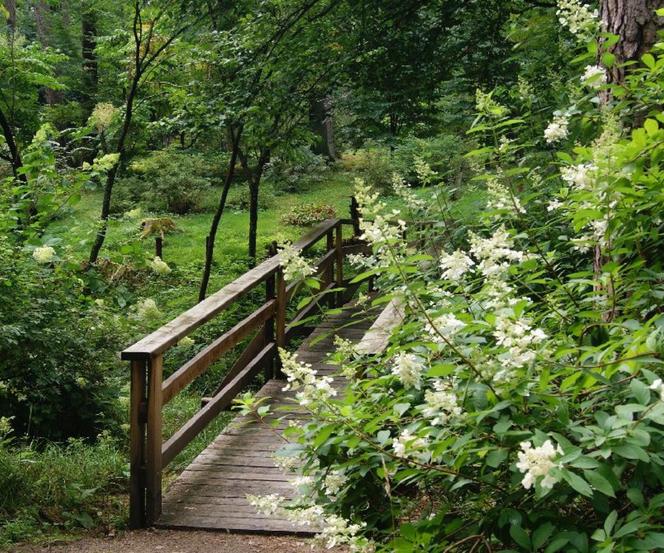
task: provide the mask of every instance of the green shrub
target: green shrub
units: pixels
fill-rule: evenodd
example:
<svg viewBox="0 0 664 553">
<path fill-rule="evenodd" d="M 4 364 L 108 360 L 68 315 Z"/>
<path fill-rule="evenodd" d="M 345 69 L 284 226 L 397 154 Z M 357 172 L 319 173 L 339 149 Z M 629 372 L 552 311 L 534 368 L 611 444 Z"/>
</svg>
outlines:
<svg viewBox="0 0 664 553">
<path fill-rule="evenodd" d="M 304 190 L 314 183 L 319 182 L 326 177 L 326 174 L 331 168 L 323 157 L 314 153 L 307 147 L 293 149 L 289 154 L 273 158 L 265 169 L 265 177 L 274 187 L 277 192 L 296 192 Z"/>
<path fill-rule="evenodd" d="M 396 165 L 387 148 L 374 146 L 346 153 L 345 152 L 338 164 L 345 170 L 361 177 L 369 184 L 376 189 L 383 193 L 391 193 L 392 189 L 392 177 L 395 172 L 400 172 L 400 168 Z"/>
<path fill-rule="evenodd" d="M 70 440 L 64 445 L 49 444 L 42 448 L 13 446 L 9 440 L 0 438 L 0 547 L 32 538 L 43 532 L 55 529 L 68 530 L 98 526 L 115 526 L 125 518 L 125 503 L 122 497 L 126 492 L 127 480 L 127 467 L 126 456 L 116 442 L 107 435 L 102 435 L 96 443 L 86 443 L 80 440 Z"/>
<path fill-rule="evenodd" d="M 291 208 L 287 213 L 283 215 L 281 219 L 283 223 L 295 226 L 309 226 L 323 221 L 327 219 L 336 218 L 337 214 L 335 208 L 329 204 L 317 203 L 299 203 Z"/>
<path fill-rule="evenodd" d="M 214 164 L 202 156 L 173 149 L 168 149 L 154 152 L 147 156 L 133 161 L 130 165 L 126 175 L 118 181 L 113 203 L 113 211 L 117 213 L 127 211 L 141 204 L 147 211 L 183 214 L 199 211 L 203 206 L 204 194 L 220 176 L 218 172 L 222 165 Z"/>
<path fill-rule="evenodd" d="M 86 298 L 84 282 L 65 261 L 58 260 L 56 250 L 50 251 L 48 247 L 34 250 L 34 258 L 27 253 L 9 245 L 6 240 L 0 240 L 0 368 L 0 416 L 10 416 L 17 434 L 62 439 L 74 436 L 96 436 L 102 429 L 113 428 L 119 419 L 116 382 L 118 363 L 116 352 L 120 350 L 122 323 L 105 309 Z"/>
<path fill-rule="evenodd" d="M 230 209 L 237 211 L 247 211 L 250 206 L 250 196 L 248 183 L 240 183 L 232 186 L 228 194 L 226 206 Z M 270 183 L 263 181 L 260 186 L 258 202 L 259 210 L 264 210 L 272 208 L 275 204 L 276 200 L 274 190 Z"/>
</svg>

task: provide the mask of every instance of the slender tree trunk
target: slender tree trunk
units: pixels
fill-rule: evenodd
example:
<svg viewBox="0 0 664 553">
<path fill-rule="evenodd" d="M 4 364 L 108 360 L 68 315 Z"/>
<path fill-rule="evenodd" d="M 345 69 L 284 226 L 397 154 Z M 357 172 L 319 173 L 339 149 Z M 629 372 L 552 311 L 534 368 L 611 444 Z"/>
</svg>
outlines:
<svg viewBox="0 0 664 553">
<path fill-rule="evenodd" d="M 0 108 L 0 126 L 2 129 L 3 134 L 10 153 L 12 170 L 14 177 L 26 183 L 27 183 L 27 179 L 26 175 L 19 172 L 23 165 L 20 153 L 12 127 L 4 112 Z"/>
<path fill-rule="evenodd" d="M 235 174 L 235 166 L 237 162 L 240 140 L 242 132 L 242 127 L 238 127 L 234 132 L 232 126 L 230 130 L 231 140 L 231 157 L 229 161 L 228 168 L 224 182 L 223 189 L 213 218 L 211 224 L 210 231 L 206 239 L 206 246 L 205 263 L 199 293 L 199 302 L 205 299 L 209 282 L 213 260 L 216 237 L 218 229 L 226 203 L 229 190 Z"/>
<path fill-rule="evenodd" d="M 248 254 L 250 267 L 255 266 L 257 254 L 257 238 L 259 207 L 259 191 L 264 167 L 269 158 L 269 149 L 262 149 L 257 164 L 255 171 L 249 171 L 249 188 L 250 194 L 249 217 Z M 243 164 L 247 170 L 248 168 L 246 157 Z"/>
<path fill-rule="evenodd" d="M 116 151 L 120 156 L 118 161 L 108 173 L 105 184 L 101 211 L 98 231 L 89 256 L 89 263 L 94 264 L 97 260 L 100 252 L 105 240 L 108 227 L 108 221 L 110 213 L 112 193 L 117 174 L 124 160 L 125 154 L 125 144 L 128 137 L 132 119 L 134 102 L 141 76 L 140 68 L 136 66 L 136 70 L 131 87 L 127 96 L 124 120 L 118 141 Z"/>
<path fill-rule="evenodd" d="M 44 0 L 40 0 L 35 3 L 34 10 L 34 16 L 37 36 L 41 45 L 45 48 L 51 46 L 51 27 L 52 7 Z M 63 99 L 63 95 L 60 91 L 45 87 L 42 91 L 44 100 L 47 105 L 52 105 L 60 103 Z"/>
<path fill-rule="evenodd" d="M 664 7 L 664 0 L 601 0 L 600 9 L 603 31 L 617 35 L 621 38 L 616 45 L 611 48 L 611 52 L 616 56 L 617 63 L 608 70 L 609 81 L 613 83 L 622 83 L 625 75 L 624 63 L 638 59 L 653 46 L 657 38 L 657 30 L 662 28 L 664 18 L 659 17 L 655 14 L 655 10 Z"/>
<path fill-rule="evenodd" d="M 84 102 L 89 112 L 93 109 L 98 87 L 98 63 L 95 51 L 96 46 L 97 26 L 97 15 L 94 9 L 87 9 L 83 11 L 81 18 L 81 34 L 82 66 L 84 85 Z"/>
</svg>

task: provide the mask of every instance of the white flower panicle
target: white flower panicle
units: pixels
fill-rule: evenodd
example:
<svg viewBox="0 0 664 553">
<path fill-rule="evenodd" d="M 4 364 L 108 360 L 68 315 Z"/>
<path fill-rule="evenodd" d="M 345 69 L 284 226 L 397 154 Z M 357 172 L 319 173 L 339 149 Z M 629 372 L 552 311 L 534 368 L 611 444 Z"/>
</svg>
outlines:
<svg viewBox="0 0 664 553">
<path fill-rule="evenodd" d="M 330 499 L 334 500 L 348 480 L 347 476 L 341 471 L 336 470 L 330 472 L 325 476 L 323 488 L 324 486 L 325 493 Z"/>
<path fill-rule="evenodd" d="M 416 436 L 409 429 L 404 429 L 397 438 L 394 438 L 392 442 L 392 446 L 395 456 L 402 458 L 413 457 L 417 457 L 421 456 L 423 451 L 427 448 L 429 444 L 427 439 Z"/>
<path fill-rule="evenodd" d="M 446 313 L 437 317 L 433 320 L 433 324 L 427 322 L 425 325 L 426 332 L 430 335 L 432 340 L 437 343 L 445 343 L 446 340 L 451 341 L 467 324 L 455 317 L 457 316 L 450 313 Z"/>
<path fill-rule="evenodd" d="M 529 489 L 535 484 L 538 478 L 541 478 L 540 485 L 544 488 L 551 489 L 556 482 L 555 477 L 550 474 L 552 469 L 560 467 L 554 461 L 557 456 L 564 454 L 560 446 L 554 446 L 551 440 L 547 440 L 540 446 L 534 448 L 530 442 L 523 442 L 520 444 L 521 450 L 518 454 L 518 461 L 516 466 L 520 472 L 524 473 L 522 484 L 524 488 Z"/>
<path fill-rule="evenodd" d="M 584 73 L 581 77 L 581 82 L 590 88 L 596 89 L 600 88 L 607 83 L 607 74 L 605 69 L 598 65 L 588 65 L 585 69 Z"/>
<path fill-rule="evenodd" d="M 494 374 L 493 379 L 498 384 L 509 381 L 512 375 L 512 369 L 523 367 L 530 364 L 535 360 L 537 352 L 533 347 L 543 342 L 548 336 L 540 329 L 533 329 L 527 320 L 523 319 L 518 320 L 505 316 L 497 316 L 494 335 L 497 344 L 507 350 L 497 356 L 502 368 Z"/>
<path fill-rule="evenodd" d="M 598 10 L 591 10 L 589 6 L 583 4 L 578 0 L 558 0 L 557 4 L 558 8 L 556 12 L 560 24 L 566 28 L 581 41 L 589 41 L 598 31 L 599 27 L 598 14 Z"/>
<path fill-rule="evenodd" d="M 165 262 L 158 256 L 155 256 L 153 260 L 149 264 L 154 273 L 161 275 L 169 274 L 172 271 L 169 265 Z"/>
<path fill-rule="evenodd" d="M 257 512 L 265 516 L 272 516 L 282 508 L 285 499 L 277 494 L 271 494 L 265 496 L 247 495 L 246 498 L 250 505 L 256 508 Z"/>
<path fill-rule="evenodd" d="M 550 212 L 558 210 L 564 206 L 563 202 L 557 199 L 553 199 L 548 203 L 547 207 L 547 211 Z"/>
<path fill-rule="evenodd" d="M 523 252 L 512 249 L 512 238 L 504 227 L 499 227 L 490 238 L 483 238 L 473 233 L 470 233 L 471 253 L 480 260 L 479 268 L 485 277 L 499 276 L 507 270 L 512 262 L 519 263 L 524 261 L 526 257 Z"/>
<path fill-rule="evenodd" d="M 291 243 L 286 243 L 283 247 L 279 249 L 280 261 L 283 268 L 284 279 L 289 282 L 301 281 L 315 273 L 315 268 L 301 256 L 300 251 L 294 248 Z"/>
<path fill-rule="evenodd" d="M 297 354 L 288 352 L 280 347 L 279 352 L 282 365 L 282 371 L 287 376 L 287 382 L 284 391 L 297 391 L 296 398 L 301 405 L 307 407 L 313 405 L 322 406 L 322 402 L 326 401 L 337 395 L 337 391 L 332 386 L 334 380 L 330 377 L 317 377 L 317 371 L 313 369 L 311 365 L 307 363 L 302 363 L 297 360 Z"/>
<path fill-rule="evenodd" d="M 436 171 L 432 170 L 428 163 L 422 158 L 418 156 L 414 156 L 414 161 L 415 171 L 419 182 L 426 185 L 431 183 L 437 175 Z"/>
<path fill-rule="evenodd" d="M 590 190 L 595 180 L 595 174 L 598 168 L 593 164 L 587 163 L 570 166 L 561 167 L 561 177 L 566 183 L 577 190 Z"/>
<path fill-rule="evenodd" d="M 453 281 L 457 281 L 465 275 L 475 264 L 475 262 L 461 250 L 457 249 L 456 251 L 450 254 L 444 253 L 440 258 L 439 263 L 442 273 L 442 277 L 447 280 Z"/>
<path fill-rule="evenodd" d="M 425 405 L 422 414 L 431 420 L 431 424 L 434 426 L 444 425 L 450 418 L 461 416 L 462 410 L 458 403 L 458 399 L 453 392 L 451 383 L 438 379 L 433 382 L 433 390 L 427 390 L 425 393 Z"/>
<path fill-rule="evenodd" d="M 664 384 L 662 380 L 663 379 L 658 378 L 651 384 L 649 388 L 659 394 L 660 401 L 664 401 Z"/>
<path fill-rule="evenodd" d="M 150 298 L 147 298 L 138 303 L 136 308 L 137 316 L 141 319 L 145 320 L 154 319 L 160 318 L 162 314 L 157 306 L 155 300 Z"/>
<path fill-rule="evenodd" d="M 487 208 L 496 210 L 512 212 L 518 214 L 526 213 L 526 211 L 521 204 L 519 199 L 510 192 L 507 187 L 500 182 L 496 177 L 491 177 L 487 182 L 487 191 L 488 197 Z"/>
<path fill-rule="evenodd" d="M 33 259 L 38 263 L 43 264 L 47 264 L 53 261 L 55 257 L 56 253 L 54 248 L 50 246 L 42 246 L 35 248 L 32 254 Z"/>
<path fill-rule="evenodd" d="M 419 390 L 421 387 L 421 382 L 424 365 L 421 359 L 417 355 L 403 352 L 399 352 L 393 360 L 392 374 L 398 377 L 403 386 L 407 389 L 413 388 Z"/>
<path fill-rule="evenodd" d="M 423 209 L 426 205 L 424 201 L 417 197 L 416 195 L 405 181 L 402 176 L 395 172 L 392 176 L 392 187 L 395 193 L 411 210 L 415 211 Z"/>
<path fill-rule="evenodd" d="M 546 142 L 550 144 L 563 140 L 568 137 L 569 129 L 569 118 L 565 115 L 555 115 L 553 119 L 545 130 L 544 135 Z"/>
</svg>

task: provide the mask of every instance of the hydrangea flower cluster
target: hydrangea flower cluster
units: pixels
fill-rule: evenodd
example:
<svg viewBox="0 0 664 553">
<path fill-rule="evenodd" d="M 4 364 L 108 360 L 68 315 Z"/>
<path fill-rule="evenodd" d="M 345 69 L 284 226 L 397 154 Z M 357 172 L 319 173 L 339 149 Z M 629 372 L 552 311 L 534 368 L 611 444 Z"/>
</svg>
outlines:
<svg viewBox="0 0 664 553">
<path fill-rule="evenodd" d="M 397 173 L 393 173 L 391 183 L 395 193 L 405 204 L 409 208 L 414 211 L 422 210 L 425 206 L 425 202 L 416 195 L 405 181 L 402 176 Z"/>
<path fill-rule="evenodd" d="M 493 177 L 487 181 L 488 207 L 495 210 L 510 212 L 516 214 L 521 214 L 526 213 L 518 198 L 510 193 L 506 186 L 501 183 L 497 178 Z"/>
<path fill-rule="evenodd" d="M 311 365 L 307 363 L 302 363 L 297 360 L 297 354 L 289 352 L 280 348 L 279 352 L 282 365 L 282 370 L 287 378 L 287 383 L 283 390 L 288 391 L 292 390 L 297 391 L 296 398 L 300 405 L 308 407 L 314 405 L 321 405 L 320 403 L 328 400 L 337 395 L 337 391 L 332 386 L 333 382 L 333 378 L 327 376 L 317 377 L 317 371 L 313 369 Z"/>
<path fill-rule="evenodd" d="M 662 380 L 663 379 L 658 378 L 653 381 L 649 388 L 659 394 L 659 397 L 660 401 L 664 401 L 664 384 Z"/>
<path fill-rule="evenodd" d="M 458 249 L 450 254 L 443 253 L 439 260 L 439 265 L 441 269 L 443 278 L 452 281 L 457 281 L 465 275 L 475 264 L 474 260 L 469 257 L 462 251 Z"/>
<path fill-rule="evenodd" d="M 521 452 L 518 453 L 518 461 L 516 466 L 520 472 L 524 473 L 522 484 L 524 488 L 529 489 L 536 483 L 538 478 L 541 478 L 540 485 L 544 488 L 551 489 L 556 482 L 556 478 L 551 473 L 552 469 L 560 467 L 554 461 L 557 456 L 564 454 L 560 446 L 554 446 L 551 440 L 546 440 L 540 447 L 533 447 L 530 442 L 525 442 L 521 443 Z"/>
<path fill-rule="evenodd" d="M 536 352 L 532 347 L 542 343 L 548 336 L 539 328 L 533 329 L 529 321 L 523 317 L 516 319 L 511 317 L 500 316 L 496 318 L 494 334 L 497 345 L 506 348 L 506 351 L 498 356 L 504 368 L 494 376 L 495 380 L 500 381 L 505 380 L 509 374 L 509 369 L 522 367 L 533 362 L 536 357 Z"/>
<path fill-rule="evenodd" d="M 137 304 L 136 309 L 137 317 L 144 320 L 157 319 L 163 315 L 157 306 L 155 300 L 150 298 L 148 298 L 141 301 Z"/>
<path fill-rule="evenodd" d="M 35 248 L 32 254 L 34 260 L 41 264 L 46 264 L 50 263 L 54 260 L 56 253 L 55 249 L 50 246 L 43 246 Z"/>
<path fill-rule="evenodd" d="M 401 458 L 414 457 L 425 457 L 429 454 L 425 451 L 429 444 L 428 440 L 417 436 L 408 429 L 404 429 L 397 438 L 393 438 L 392 445 L 394 455 Z"/>
<path fill-rule="evenodd" d="M 478 267 L 485 277 L 490 277 L 499 275 L 503 273 L 508 269 L 511 262 L 519 263 L 524 261 L 526 257 L 524 253 L 513 249 L 513 245 L 511 237 L 504 227 L 499 227 L 490 238 L 483 238 L 473 233 L 470 234 L 471 253 L 481 260 Z"/>
<path fill-rule="evenodd" d="M 433 383 L 433 390 L 427 390 L 425 393 L 425 403 L 421 414 L 430 419 L 433 426 L 441 426 L 447 423 L 450 418 L 460 416 L 462 412 L 458 399 L 452 390 L 452 383 L 441 379 L 436 379 Z"/>
<path fill-rule="evenodd" d="M 169 265 L 165 262 L 158 256 L 155 256 L 153 260 L 149 264 L 153 272 L 159 275 L 165 275 L 171 273 L 172 271 Z"/>
<path fill-rule="evenodd" d="M 544 135 L 546 142 L 550 144 L 563 140 L 568 137 L 569 129 L 569 116 L 562 114 L 554 115 L 553 119 L 545 130 Z"/>
<path fill-rule="evenodd" d="M 421 384 L 422 374 L 424 370 L 424 365 L 420 357 L 410 353 L 400 352 L 393 360 L 392 374 L 398 377 L 403 386 L 407 389 L 413 388 L 417 390 L 421 389 Z"/>
<path fill-rule="evenodd" d="M 592 38 L 597 32 L 599 27 L 598 16 L 598 10 L 591 10 L 589 6 L 583 4 L 578 0 L 558 0 L 557 3 L 558 8 L 556 12 L 560 24 L 565 27 L 582 42 L 586 42 Z"/>
<path fill-rule="evenodd" d="M 588 65 L 585 69 L 584 73 L 581 77 L 581 82 L 585 85 L 591 88 L 596 89 L 600 88 L 607 83 L 607 74 L 605 69 L 598 65 Z"/>
<path fill-rule="evenodd" d="M 279 254 L 285 280 L 289 282 L 297 282 L 305 279 L 315 273 L 315 268 L 301 256 L 300 251 L 294 248 L 292 244 L 288 242 L 279 250 Z"/>
</svg>

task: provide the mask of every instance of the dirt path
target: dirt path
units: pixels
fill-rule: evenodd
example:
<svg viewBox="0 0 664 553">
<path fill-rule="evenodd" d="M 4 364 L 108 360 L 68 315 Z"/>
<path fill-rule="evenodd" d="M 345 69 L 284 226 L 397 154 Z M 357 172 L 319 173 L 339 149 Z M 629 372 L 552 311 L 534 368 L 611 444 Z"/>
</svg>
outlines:
<svg viewBox="0 0 664 553">
<path fill-rule="evenodd" d="M 233 534 L 220 532 L 199 532 L 164 530 L 146 530 L 126 533 L 113 538 L 87 538 L 71 543 L 36 546 L 21 546 L 12 550 L 15 553 L 181 553 L 303 553 L 312 552 L 319 553 L 332 551 L 340 553 L 340 549 L 330 550 L 312 549 L 310 539 L 289 536 Z"/>
</svg>

